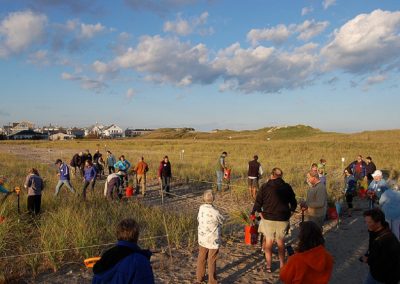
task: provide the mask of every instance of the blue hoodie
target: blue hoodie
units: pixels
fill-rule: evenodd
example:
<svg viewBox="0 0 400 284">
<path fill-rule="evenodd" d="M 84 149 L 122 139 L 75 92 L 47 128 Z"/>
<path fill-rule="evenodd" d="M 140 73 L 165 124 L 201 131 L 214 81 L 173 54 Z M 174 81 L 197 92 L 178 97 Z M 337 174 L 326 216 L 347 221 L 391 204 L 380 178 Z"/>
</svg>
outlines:
<svg viewBox="0 0 400 284">
<path fill-rule="evenodd" d="M 130 283 L 139 284 L 154 284 L 154 277 L 150 262 L 151 251 L 141 250 L 137 244 L 125 241 L 118 241 L 117 246 L 112 248 L 104 253 L 101 259 L 97 262 L 93 268 L 94 276 L 92 280 L 92 284 L 112 283 L 119 284 L 126 284 Z"/>
<path fill-rule="evenodd" d="M 92 166 L 88 167 L 85 167 L 84 170 L 84 177 L 85 181 L 90 181 L 96 177 L 96 171 L 94 167 Z"/>
<path fill-rule="evenodd" d="M 64 163 L 62 163 L 59 168 L 60 177 L 59 178 L 61 181 L 70 180 L 70 173 L 68 165 Z"/>
</svg>

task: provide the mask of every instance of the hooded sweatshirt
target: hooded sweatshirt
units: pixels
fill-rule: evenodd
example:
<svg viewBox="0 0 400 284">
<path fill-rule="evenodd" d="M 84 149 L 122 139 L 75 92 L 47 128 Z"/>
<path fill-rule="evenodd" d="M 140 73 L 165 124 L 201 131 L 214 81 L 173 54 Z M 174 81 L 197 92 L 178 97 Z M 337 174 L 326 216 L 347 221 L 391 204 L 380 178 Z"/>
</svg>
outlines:
<svg viewBox="0 0 400 284">
<path fill-rule="evenodd" d="M 289 257 L 288 261 L 280 271 L 280 279 L 286 284 L 304 283 L 311 284 L 321 284 L 328 283 L 332 273 L 333 265 L 333 258 L 322 245 L 316 247 L 301 253 L 296 253 Z"/>
</svg>

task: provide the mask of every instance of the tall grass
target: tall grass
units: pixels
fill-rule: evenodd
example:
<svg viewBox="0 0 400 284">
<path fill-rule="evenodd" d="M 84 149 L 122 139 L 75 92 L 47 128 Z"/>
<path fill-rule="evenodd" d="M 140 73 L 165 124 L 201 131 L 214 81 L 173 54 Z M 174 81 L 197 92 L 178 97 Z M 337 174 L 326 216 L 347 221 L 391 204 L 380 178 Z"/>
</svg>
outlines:
<svg viewBox="0 0 400 284">
<path fill-rule="evenodd" d="M 96 194 L 89 196 L 89 201 L 85 203 L 64 188 L 57 199 L 53 197 L 54 190 L 57 180 L 54 162 L 58 157 L 69 163 L 73 154 L 89 148 L 92 152 L 98 148 L 104 153 L 105 144 L 117 157 L 123 153 L 133 166 L 143 154 L 150 168 L 148 175 L 148 184 L 156 183 L 158 165 L 164 155 L 169 155 L 175 180 L 209 181 L 211 187 L 215 187 L 215 165 L 222 150 L 228 152 L 227 163 L 232 169 L 231 195 L 235 203 L 228 210 L 248 210 L 251 203 L 248 197 L 247 186 L 247 163 L 253 155 L 257 154 L 267 176 L 273 166 L 282 168 L 285 180 L 292 185 L 298 198 L 304 197 L 306 188 L 305 175 L 312 163 L 317 161 L 322 157 L 327 160 L 328 188 L 330 195 L 338 198 L 341 194 L 343 183 L 341 157 L 345 158 L 344 166 L 353 161 L 356 155 L 372 156 L 378 168 L 393 169 L 400 169 L 399 137 L 391 133 L 378 139 L 372 134 L 358 134 L 357 138 L 347 135 L 317 134 L 310 138 L 290 139 L 289 133 L 283 132 L 284 140 L 272 140 L 250 139 L 251 135 L 247 132 L 244 140 L 183 140 L 132 139 L 128 140 L 60 141 L 52 142 L 35 141 L 21 142 L 5 142 L 11 147 L 25 148 L 24 153 L 0 153 L 0 174 L 8 177 L 7 187 L 22 186 L 29 167 L 36 167 L 46 180 L 46 187 L 43 194 L 42 205 L 43 212 L 39 218 L 32 219 L 24 214 L 18 215 L 16 211 L 16 196 L 12 194 L 0 209 L 0 213 L 6 217 L 6 221 L 0 225 L 0 256 L 59 250 L 67 248 L 72 250 L 47 253 L 28 257 L 0 260 L 0 274 L 17 277 L 25 273 L 34 274 L 47 269 L 57 270 L 64 263 L 70 261 L 80 262 L 85 258 L 99 254 L 108 246 L 85 249 L 72 249 L 79 247 L 111 243 L 115 241 L 114 227 L 122 218 L 131 217 L 137 220 L 142 228 L 140 246 L 156 249 L 167 244 L 166 233 L 172 246 L 192 249 L 196 243 L 196 212 L 199 205 L 194 203 L 187 210 L 173 211 L 157 206 L 148 207 L 136 202 L 107 202 L 101 195 L 103 184 L 98 184 L 95 189 Z M 71 181 L 77 191 L 81 191 L 82 183 L 81 179 L 76 178 Z M 26 196 L 24 192 L 21 196 L 21 209 L 26 212 Z M 265 133 L 260 132 L 257 137 L 264 137 Z M 184 159 L 179 157 L 184 149 Z M 155 236 L 163 236 L 159 238 L 146 239 Z M 29 154 L 34 150 L 36 154 Z"/>
</svg>

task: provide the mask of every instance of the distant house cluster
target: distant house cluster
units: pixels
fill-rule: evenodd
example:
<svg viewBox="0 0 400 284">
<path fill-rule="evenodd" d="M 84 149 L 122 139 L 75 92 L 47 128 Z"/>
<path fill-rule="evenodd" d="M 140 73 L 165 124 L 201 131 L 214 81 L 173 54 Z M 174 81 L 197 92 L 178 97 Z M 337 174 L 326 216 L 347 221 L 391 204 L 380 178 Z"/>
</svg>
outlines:
<svg viewBox="0 0 400 284">
<path fill-rule="evenodd" d="M 115 138 L 132 137 L 143 135 L 154 130 L 152 129 L 138 129 L 128 128 L 124 131 L 122 128 L 115 124 L 112 124 L 107 126 L 97 123 L 92 126 L 83 128 L 75 127 L 71 127 L 67 128 L 55 125 L 52 125 L 40 127 L 35 127 L 34 123 L 27 121 L 22 121 L 20 122 L 13 122 L 0 128 L 0 139 L 19 140 L 50 140 L 54 141 L 59 140 L 66 140 L 88 138 L 115 139 Z"/>
</svg>

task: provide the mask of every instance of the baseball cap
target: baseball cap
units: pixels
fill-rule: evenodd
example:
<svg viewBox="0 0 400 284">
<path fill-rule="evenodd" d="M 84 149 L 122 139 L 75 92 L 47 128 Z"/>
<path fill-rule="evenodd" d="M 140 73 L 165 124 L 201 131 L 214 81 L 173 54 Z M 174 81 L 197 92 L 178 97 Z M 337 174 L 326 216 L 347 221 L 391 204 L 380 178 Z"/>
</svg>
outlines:
<svg viewBox="0 0 400 284">
<path fill-rule="evenodd" d="M 372 177 L 381 176 L 383 175 L 382 172 L 383 171 L 377 170 L 376 169 L 372 175 Z"/>
</svg>

